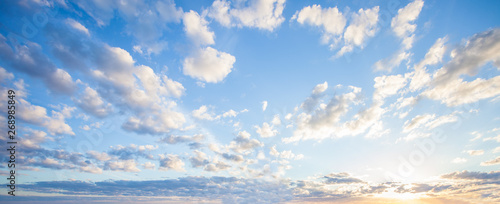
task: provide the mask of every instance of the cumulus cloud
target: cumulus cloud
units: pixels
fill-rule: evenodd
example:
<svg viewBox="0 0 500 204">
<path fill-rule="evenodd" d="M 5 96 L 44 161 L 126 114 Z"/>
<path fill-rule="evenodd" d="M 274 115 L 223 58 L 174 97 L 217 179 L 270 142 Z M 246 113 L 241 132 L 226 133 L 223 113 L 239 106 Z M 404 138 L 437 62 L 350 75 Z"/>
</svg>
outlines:
<svg viewBox="0 0 500 204">
<path fill-rule="evenodd" d="M 337 7 L 323 8 L 319 5 L 315 5 L 302 8 L 301 10 L 296 12 L 292 18 L 292 20 L 295 20 L 301 24 L 307 24 L 318 27 L 321 27 L 323 33 L 322 40 L 323 44 L 331 43 L 331 47 L 339 41 L 342 34 L 347 21 L 344 15 L 339 11 Z"/>
<path fill-rule="evenodd" d="M 104 102 L 104 101 L 99 95 L 97 91 L 89 87 L 86 87 L 84 92 L 82 96 L 77 99 L 74 99 L 74 102 L 81 108 L 85 111 L 92 114 L 93 115 L 101 118 L 105 117 L 112 112 L 112 105 L 109 103 Z"/>
<path fill-rule="evenodd" d="M 159 170 L 164 171 L 172 170 L 177 171 L 185 171 L 184 168 L 184 163 L 180 158 L 178 155 L 166 154 L 168 155 L 160 155 L 160 163 Z"/>
<path fill-rule="evenodd" d="M 118 171 L 131 172 L 138 172 L 141 170 L 137 168 L 137 164 L 135 160 L 131 159 L 128 160 L 126 160 L 110 161 L 106 162 L 104 168 L 106 170 Z"/>
<path fill-rule="evenodd" d="M 266 122 L 264 122 L 261 127 L 257 126 L 253 126 L 256 128 L 256 132 L 263 138 L 272 137 L 277 135 L 278 133 L 278 131 L 274 129 L 274 127 L 270 125 Z"/>
<path fill-rule="evenodd" d="M 204 120 L 214 120 L 220 118 L 216 116 L 215 115 L 215 114 L 211 112 L 208 112 L 208 107 L 204 105 L 203 104 L 200 108 L 192 111 L 192 116 L 197 119 Z"/>
<path fill-rule="evenodd" d="M 264 144 L 256 139 L 252 139 L 250 133 L 249 133 L 245 131 L 240 131 L 235 139 L 229 144 L 229 148 L 233 150 L 234 152 L 238 153 L 242 153 L 248 151 L 253 151 L 255 148 L 263 146 Z"/>
<path fill-rule="evenodd" d="M 208 10 L 208 16 L 212 18 L 224 26 L 228 27 L 232 26 L 256 28 L 264 30 L 272 31 L 278 27 L 285 19 L 282 15 L 286 0 L 260 0 L 243 3 L 244 5 L 236 3 L 236 5 L 231 9 L 231 2 L 224 0 L 216 0 Z"/>
<path fill-rule="evenodd" d="M 480 68 L 488 62 L 492 62 L 493 64 L 500 65 L 500 36 L 500 29 L 493 29 L 475 35 L 470 38 L 465 45 L 452 51 L 454 57 L 440 69 L 433 74 L 433 78 L 431 82 L 431 87 L 423 92 L 422 95 L 432 99 L 440 101 L 448 106 L 455 106 L 467 103 L 472 103 L 484 99 L 493 97 L 500 94 L 500 90 L 497 85 L 500 81 L 500 77 L 498 76 L 488 79 L 477 78 L 471 81 L 464 81 L 462 77 L 464 75 L 474 76 L 478 72 Z"/>
<path fill-rule="evenodd" d="M 331 173 L 327 175 L 324 176 L 325 182 L 327 184 L 345 184 L 358 183 L 362 183 L 365 182 L 357 178 L 351 177 L 349 173 L 343 172 L 341 173 Z"/>
<path fill-rule="evenodd" d="M 353 13 L 352 18 L 350 24 L 346 29 L 344 35 L 344 39 L 345 43 L 344 45 L 337 54 L 337 57 L 343 55 L 348 52 L 351 52 L 355 46 L 363 49 L 365 41 L 369 38 L 374 36 L 377 30 L 378 15 L 379 11 L 379 7 L 377 6 L 370 9 L 359 9 L 358 13 Z"/>
<path fill-rule="evenodd" d="M 184 74 L 205 82 L 212 83 L 216 83 L 220 82 L 232 71 L 233 65 L 236 61 L 235 57 L 227 53 L 219 51 L 210 47 L 202 48 L 196 51 L 194 55 L 185 59 L 183 63 L 183 72 Z"/>
<path fill-rule="evenodd" d="M 398 14 L 392 19 L 391 23 L 391 27 L 393 31 L 398 37 L 402 38 L 406 37 L 411 34 L 416 30 L 416 25 L 412 23 L 417 19 L 421 11 L 424 4 L 425 3 L 421 0 L 415 0 L 403 8 L 402 8 L 398 10 Z"/>
<path fill-rule="evenodd" d="M 196 12 L 191 10 L 192 11 L 186 12 L 183 16 L 184 30 L 189 38 L 194 42 L 200 45 L 210 45 L 215 43 L 214 39 L 215 37 L 214 32 L 210 31 L 208 27 L 208 22 L 204 19 Z"/>
</svg>

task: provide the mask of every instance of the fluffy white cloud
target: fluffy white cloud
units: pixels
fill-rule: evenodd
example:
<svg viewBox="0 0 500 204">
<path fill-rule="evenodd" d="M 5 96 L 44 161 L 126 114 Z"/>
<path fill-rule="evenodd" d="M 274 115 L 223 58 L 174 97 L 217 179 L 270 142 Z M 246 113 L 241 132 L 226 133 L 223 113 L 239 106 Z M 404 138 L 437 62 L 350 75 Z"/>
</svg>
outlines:
<svg viewBox="0 0 500 204">
<path fill-rule="evenodd" d="M 237 137 L 229 144 L 229 148 L 235 152 L 238 153 L 242 153 L 248 151 L 253 151 L 253 149 L 263 146 L 263 143 L 259 141 L 256 139 L 252 139 L 250 133 L 249 133 L 245 131 L 240 131 L 242 132 L 239 132 Z"/>
<path fill-rule="evenodd" d="M 500 29 L 494 29 L 481 33 L 477 34 L 470 38 L 465 45 L 452 51 L 453 57 L 449 62 L 440 69 L 434 73 L 430 88 L 422 93 L 422 95 L 435 100 L 439 100 L 449 106 L 455 106 L 467 103 L 472 103 L 484 99 L 493 97 L 500 94 L 500 88 L 497 86 L 500 82 L 500 77 L 498 76 L 488 79 L 477 78 L 471 81 L 463 81 L 462 75 L 474 76 L 478 72 L 480 68 L 488 62 L 494 62 L 492 63 L 500 68 Z"/>
<path fill-rule="evenodd" d="M 164 171 L 172 170 L 179 171 L 185 171 L 184 168 L 184 163 L 180 158 L 178 155 L 166 154 L 168 155 L 160 155 L 160 163 L 159 170 Z"/>
<path fill-rule="evenodd" d="M 339 41 L 342 34 L 346 25 L 346 19 L 344 15 L 339 11 L 337 7 L 329 8 L 323 8 L 319 5 L 315 5 L 302 8 L 301 10 L 296 12 L 292 18 L 292 20 L 296 19 L 300 24 L 307 24 L 319 27 L 323 30 L 322 42 L 326 44 L 331 42 L 332 46 Z"/>
<path fill-rule="evenodd" d="M 344 38 L 345 44 L 340 50 L 337 54 L 337 56 L 341 56 L 348 52 L 351 52 L 355 46 L 359 47 L 362 49 L 366 40 L 369 38 L 374 36 L 377 30 L 377 26 L 378 18 L 379 7 L 377 6 L 370 9 L 361 9 L 356 13 L 352 13 L 352 19 L 349 26 L 345 29 Z"/>
<path fill-rule="evenodd" d="M 141 170 L 137 168 L 137 164 L 135 160 L 133 159 L 128 159 L 130 160 L 126 160 L 110 161 L 106 162 L 104 168 L 106 170 L 118 171 L 131 172 L 138 172 Z"/>
<path fill-rule="evenodd" d="M 215 43 L 214 38 L 216 37 L 215 36 L 214 32 L 210 31 L 208 27 L 208 22 L 204 19 L 196 12 L 191 10 L 192 11 L 186 12 L 183 16 L 184 30 L 189 38 L 194 42 L 200 45 L 210 45 Z"/>
<path fill-rule="evenodd" d="M 418 18 L 418 17 L 424 4 L 425 3 L 421 0 L 415 0 L 403 8 L 402 8 L 398 10 L 398 14 L 392 19 L 391 23 L 391 27 L 398 37 L 403 38 L 404 38 L 412 34 L 416 29 L 416 25 L 412 23 Z"/>
<path fill-rule="evenodd" d="M 195 118 L 202 120 L 214 120 L 220 118 L 214 115 L 216 114 L 209 112 L 208 111 L 208 107 L 204 105 L 203 104 L 200 108 L 192 111 L 192 116 Z"/>
<path fill-rule="evenodd" d="M 242 27 L 243 26 L 271 31 L 277 28 L 285 19 L 282 15 L 286 0 L 257 0 L 248 2 L 246 7 L 239 5 L 243 4 L 236 4 L 236 8 L 231 8 L 231 2 L 224 0 L 215 0 L 208 11 L 208 16 L 214 19 L 222 25 L 227 27 L 234 26 Z"/>
<path fill-rule="evenodd" d="M 377 71 L 388 71 L 388 72 L 392 71 L 393 68 L 399 66 L 403 60 L 405 60 L 409 58 L 411 54 L 410 53 L 403 50 L 400 50 L 392 55 L 390 58 L 382 59 L 378 61 L 374 64 L 374 69 Z"/>
<path fill-rule="evenodd" d="M 168 109 L 162 109 L 158 112 L 154 114 L 146 115 L 138 117 L 133 116 L 128 119 L 122 126 L 125 130 L 133 131 L 140 134 L 160 134 L 169 132 L 172 129 L 180 129 L 186 120 L 183 114 L 167 108 Z"/>
<path fill-rule="evenodd" d="M 232 71 L 233 65 L 236 61 L 235 57 L 227 53 L 219 51 L 210 47 L 199 49 L 194 55 L 185 59 L 183 63 L 183 72 L 184 74 L 200 80 L 206 82 L 213 83 L 217 83 L 221 81 Z"/>
<path fill-rule="evenodd" d="M 112 112 L 112 105 L 109 103 L 105 103 L 101 97 L 99 96 L 98 92 L 93 89 L 87 86 L 83 94 L 80 98 L 76 99 L 74 99 L 74 102 L 85 111 L 94 115 L 101 118 L 106 116 Z"/>
<path fill-rule="evenodd" d="M 401 75 L 395 75 L 385 76 L 386 75 L 374 78 L 375 83 L 374 88 L 376 89 L 373 95 L 374 102 L 375 101 L 380 102 L 382 101 L 387 97 L 395 94 L 402 88 L 406 86 L 407 82 L 407 78 Z"/>
<path fill-rule="evenodd" d="M 34 149 L 38 149 L 40 148 L 40 144 L 45 142 L 46 141 L 53 141 L 54 139 L 48 136 L 47 135 L 46 133 L 42 131 L 36 130 L 27 129 L 26 132 L 29 132 L 29 134 L 25 134 L 20 142 L 21 143 L 23 147 L 28 148 Z"/>
<path fill-rule="evenodd" d="M 40 106 L 34 105 L 22 98 L 18 99 L 19 107 L 18 105 L 19 111 L 17 114 L 21 119 L 29 123 L 41 126 L 46 128 L 51 135 L 67 134 L 71 135 L 75 135 L 71 127 L 65 122 L 66 116 L 60 112 L 55 111 L 51 111 L 51 116 L 47 116 L 47 109 Z"/>
<path fill-rule="evenodd" d="M 262 137 L 264 138 L 276 136 L 278 133 L 278 131 L 272 128 L 274 128 L 274 127 L 269 125 L 268 123 L 264 122 L 262 126 L 262 127 L 257 126 L 253 126 L 256 128 L 256 132 Z"/>
</svg>

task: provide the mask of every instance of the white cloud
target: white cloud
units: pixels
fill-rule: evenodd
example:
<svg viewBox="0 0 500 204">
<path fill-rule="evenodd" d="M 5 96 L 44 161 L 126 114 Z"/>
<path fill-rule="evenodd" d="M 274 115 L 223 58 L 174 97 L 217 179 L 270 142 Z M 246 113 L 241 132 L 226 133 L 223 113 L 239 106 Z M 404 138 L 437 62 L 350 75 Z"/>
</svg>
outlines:
<svg viewBox="0 0 500 204">
<path fill-rule="evenodd" d="M 323 32 L 322 41 L 324 44 L 331 43 L 331 48 L 339 41 L 342 34 L 346 25 L 346 19 L 344 15 L 339 11 L 337 7 L 329 8 L 323 8 L 319 5 L 314 5 L 302 8 L 301 10 L 296 12 L 292 18 L 292 20 L 296 19 L 300 24 L 307 24 L 319 27 L 321 27 Z"/>
<path fill-rule="evenodd" d="M 418 18 L 418 17 L 424 4 L 425 3 L 421 0 L 415 0 L 403 8 L 399 9 L 398 12 L 397 16 L 394 17 L 391 22 L 391 27 L 398 37 L 403 38 L 408 36 L 412 34 L 416 29 L 416 25 L 412 23 Z"/>
<path fill-rule="evenodd" d="M 88 36 L 90 36 L 90 34 L 87 28 L 80 23 L 74 20 L 75 19 L 68 18 L 65 22 L 74 29 L 78 30 L 78 31 L 83 33 Z"/>
<path fill-rule="evenodd" d="M 82 96 L 78 99 L 74 99 L 74 102 L 85 111 L 94 115 L 101 118 L 106 116 L 112 112 L 112 107 L 110 103 L 105 103 L 101 97 L 99 96 L 98 92 L 93 89 L 87 86 Z"/>
<path fill-rule="evenodd" d="M 192 116 L 198 119 L 203 120 L 214 120 L 219 118 L 217 117 L 216 117 L 214 113 L 208 112 L 208 107 L 204 105 L 203 104 L 200 108 L 192 111 Z"/>
<path fill-rule="evenodd" d="M 422 114 L 424 115 L 418 115 L 413 118 L 413 119 L 405 121 L 405 125 L 403 128 L 403 132 L 405 133 L 410 131 L 416 128 L 420 127 L 425 124 L 436 117 L 435 116 L 434 114 Z"/>
<path fill-rule="evenodd" d="M 224 117 L 236 117 L 238 113 L 235 111 L 231 109 L 231 110 L 228 111 L 223 113 L 222 116 L 222 117 L 226 118 Z"/>
<path fill-rule="evenodd" d="M 482 161 L 480 165 L 483 166 L 487 166 L 496 165 L 500 164 L 500 156 L 496 158 L 495 159 L 483 162 Z"/>
<path fill-rule="evenodd" d="M 265 111 L 267 109 L 268 103 L 267 101 L 262 101 L 262 110 Z"/>
<path fill-rule="evenodd" d="M 160 157 L 160 163 L 159 170 L 162 171 L 166 171 L 170 170 L 181 171 L 179 172 L 185 171 L 184 168 L 184 163 L 180 158 L 178 155 L 166 154 L 168 155 L 159 155 Z"/>
<path fill-rule="evenodd" d="M 14 75 L 11 73 L 7 71 L 2 67 L 0 65 L 0 83 L 3 83 L 9 80 L 10 80 L 14 79 Z"/>
<path fill-rule="evenodd" d="M 285 5 L 284 4 L 286 0 L 258 0 L 249 2 L 246 7 L 238 6 L 242 4 L 237 4 L 235 8 L 231 8 L 231 2 L 224 0 L 215 0 L 208 11 L 208 16 L 214 19 L 222 25 L 227 27 L 232 26 L 256 28 L 264 30 L 272 31 L 278 27 L 285 19 L 282 15 L 283 10 Z"/>
<path fill-rule="evenodd" d="M 374 64 L 374 67 L 376 71 L 384 71 L 391 72 L 393 68 L 399 66 L 403 60 L 405 60 L 409 58 L 411 54 L 410 53 L 403 50 L 400 50 L 392 55 L 390 58 L 383 59 L 378 61 Z"/>
<path fill-rule="evenodd" d="M 358 13 L 352 13 L 352 19 L 349 26 L 345 29 L 344 38 L 345 44 L 340 50 L 337 54 L 337 57 L 342 55 L 353 50 L 354 46 L 359 47 L 363 49 L 365 41 L 369 38 L 374 36 L 377 30 L 377 26 L 378 18 L 379 7 L 377 6 L 370 9 L 359 9 Z"/>
<path fill-rule="evenodd" d="M 233 150 L 234 152 L 239 153 L 243 153 L 247 151 L 253 151 L 255 148 L 263 146 L 263 143 L 259 141 L 256 139 L 252 139 L 250 133 L 249 133 L 245 131 L 240 131 L 235 139 L 230 143 L 229 148 Z"/>
<path fill-rule="evenodd" d="M 167 108 L 166 109 L 162 109 L 155 113 L 156 114 L 151 114 L 138 117 L 132 116 L 121 126 L 126 130 L 133 131 L 140 134 L 160 134 L 169 132 L 172 129 L 180 129 L 186 120 L 183 114 Z"/>
<path fill-rule="evenodd" d="M 194 56 L 189 57 L 184 60 L 183 65 L 183 72 L 184 74 L 208 83 L 217 83 L 221 81 L 232 71 L 233 65 L 236 61 L 235 57 L 227 53 L 219 51 L 210 47 L 200 49 L 196 52 Z"/>
<path fill-rule="evenodd" d="M 40 106 L 34 105 L 23 99 L 18 99 L 19 106 L 19 110 L 18 114 L 20 118 L 29 123 L 41 126 L 47 128 L 48 132 L 54 135 L 67 134 L 72 135 L 76 135 L 72 130 L 71 126 L 65 123 L 65 117 L 62 113 L 55 111 L 51 111 L 51 115 L 52 116 L 48 117 L 46 108 Z"/>
<path fill-rule="evenodd" d="M 406 51 L 411 49 L 415 37 L 413 33 L 416 29 L 416 24 L 413 24 L 418 17 L 424 4 L 423 0 L 415 0 L 404 7 L 398 10 L 398 14 L 392 19 L 391 23 L 391 27 L 396 36 L 402 39 L 402 47 L 398 51 L 388 58 L 377 61 L 374 65 L 375 71 L 386 71 L 391 72 L 393 68 L 399 66 L 403 60 L 407 60 L 412 54 Z"/>
<path fill-rule="evenodd" d="M 374 88 L 376 89 L 373 95 L 373 97 L 374 101 L 381 102 L 387 97 L 395 94 L 402 88 L 407 85 L 407 78 L 401 75 L 395 75 L 385 76 L 386 75 L 374 78 L 375 83 Z"/>
<path fill-rule="evenodd" d="M 294 154 L 291 150 L 287 150 L 280 152 L 276 150 L 276 145 L 274 145 L 274 146 L 270 148 L 270 152 L 269 152 L 271 156 L 277 157 L 279 158 L 291 160 L 289 159 L 298 160 L 305 158 L 303 154 Z"/>
<path fill-rule="evenodd" d="M 127 160 L 109 161 L 105 163 L 105 170 L 119 171 L 130 172 L 140 172 L 140 169 L 137 168 L 137 164 L 135 160 L 134 159 L 131 159 Z"/>
<path fill-rule="evenodd" d="M 141 165 L 144 169 L 147 169 L 154 170 L 156 166 L 154 163 L 150 162 L 147 162 Z"/>
<path fill-rule="evenodd" d="M 454 159 L 450 162 L 458 164 L 460 163 L 464 163 L 467 162 L 467 159 L 458 157 Z"/>
<path fill-rule="evenodd" d="M 107 161 L 112 159 L 110 155 L 109 155 L 105 152 L 99 152 L 95 151 L 91 150 L 93 151 L 88 151 L 87 153 L 90 157 L 95 159 L 99 161 Z"/>
<path fill-rule="evenodd" d="M 34 149 L 38 149 L 40 148 L 40 144 L 45 142 L 46 141 L 54 141 L 54 139 L 48 136 L 47 135 L 46 133 L 42 131 L 36 130 L 27 129 L 26 131 L 30 133 L 29 134 L 25 134 L 20 142 L 21 143 L 23 147 L 28 148 Z"/>
<path fill-rule="evenodd" d="M 281 120 L 279 115 L 277 114 L 275 115 L 274 116 L 271 122 L 273 125 L 273 126 L 277 126 L 281 125 Z"/>
<path fill-rule="evenodd" d="M 194 42 L 200 45 L 210 45 L 215 43 L 214 39 L 215 37 L 214 32 L 210 31 L 208 27 L 208 22 L 204 19 L 196 12 L 191 10 L 192 11 L 186 12 L 183 16 L 184 30 L 189 38 Z"/>
<path fill-rule="evenodd" d="M 468 150 L 467 153 L 472 156 L 477 156 L 482 155 L 484 154 L 484 150 Z"/>
<path fill-rule="evenodd" d="M 256 128 L 256 132 L 263 138 L 272 137 L 277 135 L 278 133 L 278 131 L 273 129 L 274 127 L 269 125 L 268 123 L 264 122 L 262 126 L 262 127 L 257 126 L 253 126 Z"/>
<path fill-rule="evenodd" d="M 477 34 L 470 38 L 465 45 L 454 50 L 454 57 L 445 65 L 434 73 L 430 88 L 423 92 L 422 95 L 435 100 L 439 100 L 448 106 L 455 106 L 467 103 L 472 103 L 484 99 L 494 97 L 500 94 L 500 88 L 496 86 L 500 81 L 500 77 L 498 76 L 488 79 L 477 78 L 471 81 L 464 81 L 462 75 L 474 76 L 478 72 L 480 68 L 488 62 L 492 62 L 499 67 L 500 63 L 500 29 L 495 29 Z"/>
<path fill-rule="evenodd" d="M 327 90 L 328 86 L 328 84 L 326 81 L 322 84 L 319 84 L 314 87 L 316 88 L 314 88 L 312 93 L 313 95 L 317 95 L 322 93 Z"/>
</svg>

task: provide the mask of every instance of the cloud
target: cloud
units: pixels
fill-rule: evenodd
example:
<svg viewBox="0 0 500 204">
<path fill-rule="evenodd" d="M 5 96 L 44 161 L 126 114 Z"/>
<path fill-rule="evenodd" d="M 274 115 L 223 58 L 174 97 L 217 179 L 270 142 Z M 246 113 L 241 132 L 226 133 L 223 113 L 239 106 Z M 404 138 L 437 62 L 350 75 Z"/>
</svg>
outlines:
<svg viewBox="0 0 500 204">
<path fill-rule="evenodd" d="M 325 182 L 327 184 L 345 184 L 358 183 L 362 183 L 365 182 L 361 180 L 356 178 L 351 177 L 348 173 L 344 172 L 342 173 L 331 173 L 329 174 L 324 176 Z"/>
<path fill-rule="evenodd" d="M 170 144 L 184 143 L 188 143 L 192 142 L 194 143 L 198 143 L 205 139 L 205 135 L 201 134 L 196 134 L 192 136 L 186 135 L 179 136 L 173 135 L 169 135 L 160 139 L 158 142 Z"/>
<path fill-rule="evenodd" d="M 46 141 L 53 141 L 55 140 L 51 137 L 47 136 L 47 135 L 45 132 L 37 130 L 28 129 L 24 130 L 29 133 L 24 135 L 22 140 L 20 141 L 21 145 L 27 148 L 35 149 L 39 149 L 40 148 L 40 144 L 44 143 Z"/>
<path fill-rule="evenodd" d="M 24 44 L 13 44 L 12 47 L 7 44 L 7 40 L 4 36 L 0 34 L 0 59 L 2 59 L 12 67 L 29 75 L 29 76 L 42 79 L 46 86 L 51 90 L 56 93 L 70 95 L 76 90 L 76 86 L 70 74 L 64 70 L 57 68 L 55 64 L 44 54 L 42 48 L 39 44 L 29 41 L 24 42 Z"/>
<path fill-rule="evenodd" d="M 402 40 L 402 47 L 390 57 L 388 58 L 377 61 L 374 65 L 375 71 L 386 71 L 390 72 L 395 67 L 399 66 L 403 60 L 407 60 L 412 54 L 406 51 L 411 49 L 415 38 L 414 33 L 417 26 L 414 22 L 418 17 L 421 11 L 424 4 L 423 0 L 415 0 L 404 7 L 398 10 L 398 14 L 392 18 L 391 25 L 392 30 L 396 35 L 396 36 Z"/>
<path fill-rule="evenodd" d="M 500 35 L 500 29 L 493 29 L 475 35 L 470 38 L 465 45 L 458 48 L 452 51 L 453 55 L 452 59 L 440 69 L 433 74 L 433 78 L 431 82 L 431 87 L 423 92 L 422 95 L 434 100 L 439 100 L 448 106 L 455 106 L 468 103 L 472 103 L 484 99 L 496 96 L 500 93 L 500 89 L 496 86 L 500 81 L 500 77 L 498 76 L 488 79 L 477 78 L 471 81 L 464 81 L 462 77 L 464 75 L 474 76 L 478 72 L 480 68 L 488 62 L 492 62 L 493 64 L 500 65 Z"/>
<path fill-rule="evenodd" d="M 302 154 L 295 154 L 290 150 L 285 150 L 281 152 L 280 153 L 277 149 L 276 151 L 276 145 L 274 145 L 274 146 L 270 148 L 270 150 L 269 154 L 272 156 L 284 159 L 288 159 L 299 160 L 304 158 L 304 155 Z"/>
<path fill-rule="evenodd" d="M 425 124 L 436 117 L 435 116 L 434 114 L 422 114 L 424 115 L 418 115 L 413 118 L 413 119 L 405 121 L 405 126 L 403 127 L 403 131 L 404 133 L 408 132 Z"/>
<path fill-rule="evenodd" d="M 197 12 L 190 10 L 192 11 L 186 12 L 183 16 L 184 30 L 189 38 L 194 42 L 197 44 L 202 45 L 210 45 L 215 43 L 214 39 L 215 37 L 214 32 L 210 31 L 208 27 L 208 22 L 201 17 L 200 16 Z"/>
<path fill-rule="evenodd" d="M 500 180 L 500 172 L 498 171 L 485 172 L 469 171 L 463 170 L 465 171 L 459 172 L 454 172 L 447 174 L 441 175 L 441 178 L 448 179 L 467 180 Z"/>
<path fill-rule="evenodd" d="M 192 152 L 196 155 L 194 156 L 189 158 L 189 160 L 193 168 L 200 167 L 207 165 L 209 163 L 208 158 L 206 154 L 200 151 L 196 150 L 195 150 Z"/>
<path fill-rule="evenodd" d="M 256 128 L 256 132 L 263 138 L 266 138 L 276 136 L 278 133 L 278 131 L 272 128 L 274 128 L 274 127 L 269 125 L 267 122 L 264 122 L 261 127 L 257 126 L 257 125 L 253 127 Z"/>
<path fill-rule="evenodd" d="M 168 155 L 160 155 L 160 163 L 159 170 L 162 171 L 174 170 L 175 171 L 185 171 L 184 168 L 184 163 L 180 158 L 178 155 L 166 154 Z"/>
<path fill-rule="evenodd" d="M 101 97 L 99 95 L 97 91 L 89 87 L 86 87 L 84 92 L 82 96 L 78 99 L 74 99 L 74 102 L 81 108 L 85 111 L 91 114 L 100 118 L 106 117 L 108 115 L 113 111 L 112 106 L 110 103 L 105 103 Z"/>
<path fill-rule="evenodd" d="M 262 110 L 265 111 L 267 109 L 268 103 L 267 101 L 262 101 Z"/>
<path fill-rule="evenodd" d="M 112 159 L 112 157 L 105 152 L 89 151 L 88 150 L 87 155 L 91 158 L 95 159 L 99 161 L 107 161 Z"/>
<path fill-rule="evenodd" d="M 250 133 L 249 133 L 245 131 L 240 131 L 235 139 L 229 144 L 229 148 L 235 152 L 238 153 L 242 153 L 248 151 L 253 151 L 255 148 L 263 146 L 264 144 L 256 139 L 252 139 Z"/>
<path fill-rule="evenodd" d="M 339 11 L 337 7 L 325 8 L 321 8 L 321 5 L 314 5 L 305 7 L 298 11 L 293 15 L 292 20 L 296 20 L 301 24 L 307 24 L 318 27 L 321 27 L 323 33 L 322 40 L 323 44 L 331 43 L 331 47 L 339 41 L 342 34 L 346 25 L 346 19 L 344 15 Z"/>
<path fill-rule="evenodd" d="M 16 101 L 20 104 L 19 107 L 19 111 L 17 115 L 26 122 L 36 125 L 40 126 L 45 127 L 50 134 L 54 135 L 67 134 L 71 135 L 75 135 L 71 127 L 65 121 L 66 117 L 60 112 L 55 111 L 51 111 L 51 116 L 47 116 L 47 109 L 40 106 L 34 105 L 22 98 L 20 98 Z"/>
<path fill-rule="evenodd" d="M 132 172 L 138 172 L 141 170 L 137 168 L 137 164 L 135 160 L 131 159 L 128 160 L 109 161 L 108 160 L 105 164 L 104 169 L 107 170 L 117 171 Z"/>
<path fill-rule="evenodd" d="M 398 12 L 397 16 L 394 17 L 391 22 L 391 27 L 393 31 L 398 37 L 402 38 L 406 37 L 410 35 L 416 30 L 416 25 L 412 23 L 417 19 L 421 11 L 424 4 L 425 3 L 421 0 L 415 0 L 403 8 L 399 9 Z"/>
<path fill-rule="evenodd" d="M 484 154 L 484 150 L 468 150 L 467 153 L 472 156 L 477 156 L 482 155 Z"/>
<path fill-rule="evenodd" d="M 346 29 L 344 34 L 344 38 L 345 44 L 336 55 L 338 57 L 343 55 L 348 52 L 351 52 L 355 46 L 363 49 L 365 41 L 369 38 L 374 36 L 377 30 L 379 7 L 377 6 L 370 9 L 359 9 L 358 13 L 353 13 L 352 18 L 350 24 Z"/>
<path fill-rule="evenodd" d="M 155 135 L 170 132 L 171 129 L 180 129 L 186 120 L 182 113 L 167 109 L 163 109 L 155 114 L 140 117 L 140 118 L 133 116 L 128 119 L 121 127 L 126 130 L 135 132 L 139 134 L 151 134 Z"/>
<path fill-rule="evenodd" d="M 67 24 L 74 29 L 78 30 L 78 31 L 83 33 L 88 36 L 90 36 L 90 33 L 88 29 L 80 23 L 74 20 L 74 19 L 69 18 L 65 20 L 66 24 Z"/>
<path fill-rule="evenodd" d="M 434 44 L 428 51 L 425 56 L 423 60 L 421 60 L 418 64 L 414 66 L 414 71 L 412 75 L 410 85 L 409 87 L 411 91 L 416 91 L 424 87 L 428 86 L 431 79 L 430 74 L 426 72 L 425 66 L 429 65 L 433 65 L 441 62 L 444 54 L 446 50 L 445 42 L 447 41 L 447 37 L 439 38 Z"/>
<path fill-rule="evenodd" d="M 401 75 L 395 75 L 385 76 L 386 75 L 374 78 L 375 83 L 374 88 L 375 88 L 375 92 L 373 93 L 373 97 L 374 101 L 381 102 L 387 97 L 388 97 L 395 94 L 402 88 L 406 86 L 407 82 L 407 78 Z"/>
<path fill-rule="evenodd" d="M 496 165 L 500 164 L 500 156 L 496 158 L 495 159 L 483 162 L 482 161 L 480 165 L 483 166 L 487 166 Z"/>
<path fill-rule="evenodd" d="M 163 40 L 165 34 L 168 29 L 167 25 L 170 23 L 179 23 L 183 15 L 182 8 L 176 7 L 174 0 L 161 0 L 149 3 L 138 1 L 132 1 L 122 2 L 115 0 L 105 2 L 89 1 L 82 1 L 74 3 L 96 21 L 98 26 L 101 27 L 107 26 L 111 20 L 117 16 L 124 20 L 125 24 L 124 28 L 126 33 L 134 37 L 140 52 L 148 55 L 153 54 L 158 54 L 166 48 L 167 42 Z"/>
<path fill-rule="evenodd" d="M 194 56 L 189 57 L 184 60 L 183 65 L 183 72 L 184 74 L 205 82 L 212 83 L 216 83 L 220 82 L 232 71 L 233 65 L 236 61 L 235 57 L 227 53 L 219 51 L 210 47 L 202 48 L 197 51 Z"/>
<path fill-rule="evenodd" d="M 208 16 L 224 26 L 228 27 L 232 26 L 256 28 L 273 32 L 285 19 L 282 15 L 286 0 L 258 0 L 245 3 L 247 5 L 235 4 L 237 5 L 232 9 L 230 1 L 222 0 L 216 0 L 208 10 Z"/>
<path fill-rule="evenodd" d="M 204 120 L 214 120 L 219 118 L 220 117 L 216 117 L 214 113 L 211 113 L 207 112 L 208 110 L 207 106 L 203 105 L 200 108 L 192 111 L 192 116 L 197 119 Z"/>
</svg>

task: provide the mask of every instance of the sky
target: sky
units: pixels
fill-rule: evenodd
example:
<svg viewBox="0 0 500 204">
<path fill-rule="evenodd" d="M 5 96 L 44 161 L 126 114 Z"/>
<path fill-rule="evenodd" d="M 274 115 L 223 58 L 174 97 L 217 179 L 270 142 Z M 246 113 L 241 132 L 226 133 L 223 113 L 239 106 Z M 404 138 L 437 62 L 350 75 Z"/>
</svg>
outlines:
<svg viewBox="0 0 500 204">
<path fill-rule="evenodd" d="M 1 177 L 8 178 L 15 169 L 16 196 L 9 195 L 8 179 L 3 182 L 0 200 L 6 203 L 138 203 L 472 203 L 500 203 L 500 1 L 447 1 L 429 0 L 347 1 L 245 0 L 185 1 L 163 0 L 140 1 L 130 0 L 89 1 L 67 0 L 0 0 L 0 111 L 1 149 L 8 149 L 8 112 L 9 90 L 15 91 L 16 111 L 16 168 L 8 168 L 9 152 L 2 150 Z"/>
</svg>

